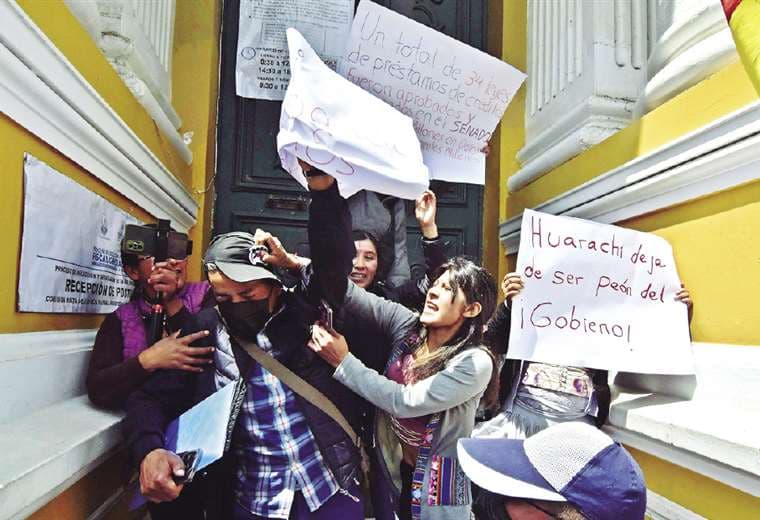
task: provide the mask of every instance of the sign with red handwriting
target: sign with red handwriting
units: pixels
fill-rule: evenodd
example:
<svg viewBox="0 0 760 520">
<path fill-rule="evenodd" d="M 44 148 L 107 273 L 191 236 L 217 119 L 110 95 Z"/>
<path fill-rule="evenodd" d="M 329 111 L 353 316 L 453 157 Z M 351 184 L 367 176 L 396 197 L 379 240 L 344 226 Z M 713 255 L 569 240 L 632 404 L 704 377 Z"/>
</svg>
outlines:
<svg viewBox="0 0 760 520">
<path fill-rule="evenodd" d="M 677 272 L 672 249 L 666 240 L 656 235 L 569 217 L 561 217 L 525 209 L 523 216 L 517 270 L 524 282 L 524 288 L 512 303 L 510 337 L 507 357 L 561 365 L 653 374 L 694 374 L 686 305 L 674 299 L 681 283 Z"/>
<path fill-rule="evenodd" d="M 391 105 L 414 120 L 414 127 L 421 144 L 424 159 L 433 179 L 480 184 L 485 182 L 485 156 L 480 151 L 490 139 L 506 108 L 526 77 L 523 73 L 503 61 L 368 0 L 361 0 L 352 25 L 348 44 L 337 71 L 350 81 Z"/>
<path fill-rule="evenodd" d="M 290 28 L 287 33 L 291 65 L 291 78 L 282 106 L 277 145 L 282 167 L 306 188 L 307 184 L 298 158 L 335 177 L 342 196 L 346 198 L 363 189 L 412 200 L 420 196 L 428 186 L 428 171 L 423 162 L 419 144 L 410 119 L 329 69 L 297 30 Z"/>
</svg>

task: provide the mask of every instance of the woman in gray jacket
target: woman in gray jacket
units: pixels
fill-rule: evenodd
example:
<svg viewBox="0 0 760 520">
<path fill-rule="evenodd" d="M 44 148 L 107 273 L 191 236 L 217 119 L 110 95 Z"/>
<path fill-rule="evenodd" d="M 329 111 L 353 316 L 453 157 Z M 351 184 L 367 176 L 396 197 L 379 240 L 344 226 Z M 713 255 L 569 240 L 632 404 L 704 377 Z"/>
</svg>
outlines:
<svg viewBox="0 0 760 520">
<path fill-rule="evenodd" d="M 418 315 L 403 306 L 378 297 L 350 283 L 343 304 L 343 312 L 360 323 L 370 323 L 379 328 L 389 340 L 389 359 L 383 376 L 360 361 L 362 345 L 352 345 L 353 354 L 342 335 L 315 324 L 310 347 L 335 368 L 334 377 L 379 408 L 375 421 L 375 447 L 380 462 L 381 482 L 387 492 L 387 502 L 375 505 L 377 518 L 392 518 L 395 511 L 400 519 L 429 520 L 470 519 L 470 482 L 458 466 L 456 452 L 457 440 L 469 436 L 472 430 L 479 401 L 492 380 L 493 358 L 482 344 L 482 328 L 494 311 L 496 299 L 496 285 L 489 273 L 469 260 L 454 258 L 442 266 L 428 292 L 422 314 Z"/>
</svg>

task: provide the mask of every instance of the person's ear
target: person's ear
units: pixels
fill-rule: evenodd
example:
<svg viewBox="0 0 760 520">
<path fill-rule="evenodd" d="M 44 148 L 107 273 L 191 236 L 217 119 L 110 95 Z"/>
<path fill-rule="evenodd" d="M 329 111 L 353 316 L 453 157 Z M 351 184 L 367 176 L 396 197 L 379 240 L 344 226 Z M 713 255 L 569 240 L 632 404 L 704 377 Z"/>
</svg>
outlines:
<svg viewBox="0 0 760 520">
<path fill-rule="evenodd" d="M 271 314 L 276 308 L 279 301 L 280 296 L 282 292 L 282 287 L 276 284 L 272 284 L 272 285 L 268 299 L 268 309 Z"/>
<path fill-rule="evenodd" d="M 135 282 L 138 282 L 140 277 L 137 268 L 132 266 L 124 265 L 123 268 L 128 277 Z"/>
<path fill-rule="evenodd" d="M 482 310 L 482 305 L 478 302 L 474 302 L 467 305 L 465 308 L 463 315 L 467 318 L 473 318 L 479 315 Z"/>
</svg>

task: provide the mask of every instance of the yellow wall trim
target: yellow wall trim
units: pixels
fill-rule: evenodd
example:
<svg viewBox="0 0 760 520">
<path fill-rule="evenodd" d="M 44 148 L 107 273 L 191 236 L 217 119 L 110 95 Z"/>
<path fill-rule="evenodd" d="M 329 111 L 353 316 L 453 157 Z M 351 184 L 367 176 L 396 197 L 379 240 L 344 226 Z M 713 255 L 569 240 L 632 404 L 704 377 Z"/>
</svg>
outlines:
<svg viewBox="0 0 760 520">
<path fill-rule="evenodd" d="M 56 148 L 157 217 L 170 218 L 179 228 L 187 229 L 193 225 L 198 211 L 198 204 L 187 190 L 62 54 L 37 28 L 24 11 L 10 3 L 2 3 L 0 7 L 0 17 L 5 21 L 1 37 L 0 59 L 6 73 L 0 79 L 4 92 L 2 103 L 2 111 L 36 135 Z"/>
</svg>

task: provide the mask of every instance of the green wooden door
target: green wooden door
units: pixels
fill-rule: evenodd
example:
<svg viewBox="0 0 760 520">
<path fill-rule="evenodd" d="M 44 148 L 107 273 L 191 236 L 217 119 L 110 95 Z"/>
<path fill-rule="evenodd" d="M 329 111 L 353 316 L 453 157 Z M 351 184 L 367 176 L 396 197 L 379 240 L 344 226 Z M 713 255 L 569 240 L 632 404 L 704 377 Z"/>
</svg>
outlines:
<svg viewBox="0 0 760 520">
<path fill-rule="evenodd" d="M 259 227 L 276 234 L 290 250 L 301 250 L 306 243 L 306 227 L 308 195 L 281 167 L 275 146 L 281 102 L 240 98 L 235 93 L 235 67 L 238 31 L 239 0 L 225 0 L 224 5 L 221 55 L 221 76 L 217 139 L 216 199 L 213 234 L 237 230 L 252 231 Z M 481 256 L 482 211 L 482 186 L 435 181 L 432 186 L 439 199 L 438 223 L 441 235 L 445 238 L 449 255 L 465 255 L 479 261 Z M 381 4 L 480 49 L 485 46 L 485 0 L 380 0 Z M 413 274 L 425 272 L 419 242 L 420 233 L 414 218 L 413 203 L 408 202 L 407 211 L 410 262 Z"/>
</svg>

